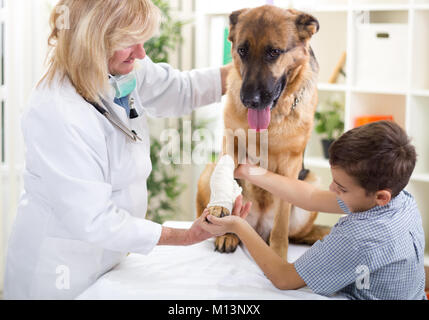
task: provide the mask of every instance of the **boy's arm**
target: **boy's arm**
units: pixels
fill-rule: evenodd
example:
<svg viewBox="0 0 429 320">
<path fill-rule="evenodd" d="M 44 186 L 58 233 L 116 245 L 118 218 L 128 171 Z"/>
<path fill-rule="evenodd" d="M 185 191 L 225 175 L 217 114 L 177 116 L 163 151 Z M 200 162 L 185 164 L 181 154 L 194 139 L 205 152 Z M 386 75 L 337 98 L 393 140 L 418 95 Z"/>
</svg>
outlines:
<svg viewBox="0 0 429 320">
<path fill-rule="evenodd" d="M 207 210 L 202 214 L 211 223 L 204 223 L 203 228 L 209 232 L 220 235 L 228 232 L 232 232 L 236 234 L 244 244 L 255 261 L 275 287 L 282 290 L 298 289 L 306 285 L 295 269 L 293 264 L 287 262 L 281 259 L 265 242 L 249 224 L 243 219 L 236 216 L 230 216 L 218 218 L 209 214 Z"/>
<path fill-rule="evenodd" d="M 317 211 L 331 213 L 344 213 L 338 204 L 335 193 L 334 192 L 321 190 L 306 182 L 290 178 L 276 174 L 267 170 L 263 170 L 261 175 L 261 169 L 258 170 L 257 166 L 246 164 L 240 164 L 234 173 L 236 178 L 241 179 L 245 179 L 254 184 L 268 191 L 286 201 L 300 208 L 310 211 Z"/>
</svg>

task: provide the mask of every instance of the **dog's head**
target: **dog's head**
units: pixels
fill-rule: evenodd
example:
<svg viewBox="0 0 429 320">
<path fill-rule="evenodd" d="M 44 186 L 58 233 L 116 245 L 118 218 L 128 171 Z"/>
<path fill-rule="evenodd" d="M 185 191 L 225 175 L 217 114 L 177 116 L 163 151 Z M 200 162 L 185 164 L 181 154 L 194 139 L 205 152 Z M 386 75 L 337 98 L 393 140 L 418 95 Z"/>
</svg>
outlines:
<svg viewBox="0 0 429 320">
<path fill-rule="evenodd" d="M 258 130 L 269 128 L 271 111 L 276 105 L 288 84 L 294 81 L 303 65 L 309 62 L 311 51 L 309 44 L 310 39 L 319 29 L 319 22 L 311 15 L 293 10 L 282 9 L 271 5 L 267 5 L 258 8 L 235 11 L 230 16 L 230 28 L 229 39 L 232 43 L 232 54 L 235 65 L 242 79 L 242 84 L 240 92 L 241 103 L 248 109 L 248 117 L 249 127 Z"/>
</svg>

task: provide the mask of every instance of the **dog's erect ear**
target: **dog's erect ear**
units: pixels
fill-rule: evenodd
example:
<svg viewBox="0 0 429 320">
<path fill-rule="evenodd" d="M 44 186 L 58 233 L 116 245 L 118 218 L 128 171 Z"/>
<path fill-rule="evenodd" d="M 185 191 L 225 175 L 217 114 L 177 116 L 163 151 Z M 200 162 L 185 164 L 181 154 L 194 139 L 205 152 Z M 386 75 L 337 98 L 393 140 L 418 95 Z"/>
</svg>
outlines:
<svg viewBox="0 0 429 320">
<path fill-rule="evenodd" d="M 307 39 L 312 37 L 319 29 L 319 23 L 317 19 L 311 15 L 306 13 L 302 13 L 297 16 L 297 17 L 295 21 L 299 36 L 302 39 Z"/>
<path fill-rule="evenodd" d="M 243 13 L 243 12 L 248 9 L 243 9 L 239 10 L 232 12 L 230 16 L 229 17 L 229 21 L 231 26 L 235 26 L 237 24 L 239 15 Z"/>
<path fill-rule="evenodd" d="M 249 9 L 242 9 L 240 10 L 239 10 L 232 12 L 229 18 L 230 26 L 228 40 L 232 42 L 234 41 L 234 32 L 236 24 L 238 23 L 239 17 L 242 13 L 248 10 Z"/>
</svg>

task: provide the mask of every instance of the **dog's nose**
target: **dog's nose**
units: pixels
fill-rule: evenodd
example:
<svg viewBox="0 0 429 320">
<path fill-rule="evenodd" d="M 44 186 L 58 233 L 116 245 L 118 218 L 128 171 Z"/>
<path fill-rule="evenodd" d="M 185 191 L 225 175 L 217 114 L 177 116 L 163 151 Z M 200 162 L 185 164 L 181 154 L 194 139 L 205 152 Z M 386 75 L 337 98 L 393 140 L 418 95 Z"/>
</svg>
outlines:
<svg viewBox="0 0 429 320">
<path fill-rule="evenodd" d="M 243 97 L 242 100 L 244 105 L 249 108 L 257 108 L 260 106 L 261 102 L 261 98 L 260 94 L 257 93 L 250 97 Z"/>
</svg>

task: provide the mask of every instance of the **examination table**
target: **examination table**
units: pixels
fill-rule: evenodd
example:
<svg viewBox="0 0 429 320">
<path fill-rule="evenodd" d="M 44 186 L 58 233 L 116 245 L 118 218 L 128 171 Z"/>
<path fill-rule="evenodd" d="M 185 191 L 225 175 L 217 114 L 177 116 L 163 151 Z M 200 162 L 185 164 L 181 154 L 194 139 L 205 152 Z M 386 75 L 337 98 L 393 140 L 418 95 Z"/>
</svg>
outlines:
<svg viewBox="0 0 429 320">
<path fill-rule="evenodd" d="M 296 290 L 279 290 L 273 286 L 256 264 L 244 246 L 240 244 L 234 253 L 224 254 L 214 251 L 214 239 L 210 239 L 191 246 L 158 246 L 148 255 L 131 254 L 118 265 L 102 276 L 90 287 L 80 295 L 76 299 L 142 299 L 165 300 L 259 300 L 298 299 L 302 300 L 309 299 L 346 299 L 341 296 L 326 297 L 314 293 L 307 287 Z M 288 252 L 288 261 L 293 262 L 309 248 L 309 246 L 290 244 Z M 188 228 L 192 222 L 179 222 L 171 221 L 164 224 L 165 226 L 181 228 Z"/>
</svg>

